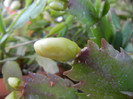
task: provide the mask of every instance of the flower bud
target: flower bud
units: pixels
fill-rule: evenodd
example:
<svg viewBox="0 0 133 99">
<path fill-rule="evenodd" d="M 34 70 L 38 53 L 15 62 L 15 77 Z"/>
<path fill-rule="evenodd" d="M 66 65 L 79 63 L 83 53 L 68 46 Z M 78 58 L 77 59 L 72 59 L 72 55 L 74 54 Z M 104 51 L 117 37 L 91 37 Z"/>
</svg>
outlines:
<svg viewBox="0 0 133 99">
<path fill-rule="evenodd" d="M 21 5 L 19 1 L 13 1 L 10 6 L 10 11 L 13 11 L 18 9 L 18 7 L 19 9 Z"/>
<path fill-rule="evenodd" d="M 21 83 L 21 80 L 19 78 L 13 77 L 9 77 L 8 79 L 8 83 L 11 87 L 15 88 L 15 89 L 19 87 Z"/>
<path fill-rule="evenodd" d="M 23 96 L 22 95 L 20 91 L 15 91 L 11 92 L 7 97 L 6 95 L 5 99 L 19 99 Z"/>
<path fill-rule="evenodd" d="M 9 7 L 12 1 L 13 0 L 4 0 L 4 5 L 6 8 Z"/>
<path fill-rule="evenodd" d="M 54 1 L 50 3 L 49 6 L 51 8 L 54 10 L 58 11 L 62 11 L 65 10 L 66 6 L 65 7 L 66 3 L 63 1 Z"/>
<path fill-rule="evenodd" d="M 50 58 L 55 60 L 64 62 L 69 60 L 75 57 L 80 51 L 80 49 L 76 43 L 68 39 L 61 37 L 59 38 L 47 38 L 39 40 L 36 42 L 35 41 L 34 47 L 37 54 L 44 57 Z"/>
</svg>

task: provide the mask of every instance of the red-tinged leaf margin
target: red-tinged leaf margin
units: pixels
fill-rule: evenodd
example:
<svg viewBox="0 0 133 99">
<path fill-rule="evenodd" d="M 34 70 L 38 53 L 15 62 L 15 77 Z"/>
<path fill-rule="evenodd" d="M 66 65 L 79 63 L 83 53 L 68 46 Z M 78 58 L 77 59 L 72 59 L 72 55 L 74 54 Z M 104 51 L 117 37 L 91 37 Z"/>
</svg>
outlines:
<svg viewBox="0 0 133 99">
<path fill-rule="evenodd" d="M 102 46 L 100 49 L 96 44 L 91 41 L 88 41 L 88 47 L 84 48 L 81 53 L 75 60 L 72 69 L 64 73 L 64 75 L 66 75 L 72 79 L 77 80 L 75 81 L 80 81 L 80 83 L 74 86 L 82 90 L 86 93 L 94 95 L 96 95 L 96 97 L 100 97 L 102 98 L 107 95 L 107 97 L 115 97 L 119 98 L 126 97 L 122 95 L 121 96 L 120 91 L 124 90 L 128 90 L 132 91 L 133 89 L 132 83 L 133 83 L 132 77 L 133 65 L 133 61 L 129 55 L 121 48 L 121 52 L 120 53 L 116 50 L 103 39 L 102 40 Z"/>
<path fill-rule="evenodd" d="M 23 90 L 25 99 L 29 99 L 29 97 L 32 97 L 32 99 L 35 99 L 34 95 L 38 97 L 39 99 L 43 99 L 45 96 L 45 99 L 58 99 L 62 97 L 65 97 L 62 99 L 77 99 L 77 97 L 75 93 L 76 93 L 77 89 L 72 87 L 72 82 L 67 79 L 64 79 L 56 75 L 52 74 L 48 74 L 44 73 L 45 74 L 34 73 L 30 73 L 30 76 L 28 77 L 24 77 L 25 85 Z"/>
</svg>

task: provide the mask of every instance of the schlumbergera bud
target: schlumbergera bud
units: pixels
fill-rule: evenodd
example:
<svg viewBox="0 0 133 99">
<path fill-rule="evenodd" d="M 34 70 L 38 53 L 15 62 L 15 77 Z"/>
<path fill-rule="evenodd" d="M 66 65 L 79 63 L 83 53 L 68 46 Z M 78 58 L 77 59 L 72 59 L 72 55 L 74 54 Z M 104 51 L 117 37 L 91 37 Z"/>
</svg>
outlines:
<svg viewBox="0 0 133 99">
<path fill-rule="evenodd" d="M 49 7 L 53 9 L 54 10 L 58 11 L 62 11 L 66 9 L 66 2 L 64 1 L 58 0 L 54 0 L 56 1 L 52 1 L 49 5 Z"/>
<path fill-rule="evenodd" d="M 80 53 L 81 50 L 76 43 L 66 38 L 60 37 L 58 38 L 46 38 L 39 40 L 36 42 L 35 41 L 34 47 L 37 54 L 44 57 L 51 58 L 51 59 L 64 62 L 76 57 L 77 54 Z"/>
<path fill-rule="evenodd" d="M 4 5 L 5 7 L 9 7 L 12 1 L 13 0 L 4 0 Z"/>
<path fill-rule="evenodd" d="M 6 95 L 5 99 L 21 99 L 22 95 L 20 91 L 15 91 L 11 92 L 7 97 Z"/>
<path fill-rule="evenodd" d="M 13 11 L 19 9 L 21 5 L 19 1 L 13 1 L 10 6 L 10 10 Z"/>
<path fill-rule="evenodd" d="M 8 79 L 8 83 L 11 87 L 16 89 L 20 87 L 22 84 L 21 80 L 19 78 L 13 77 L 9 77 Z"/>
</svg>

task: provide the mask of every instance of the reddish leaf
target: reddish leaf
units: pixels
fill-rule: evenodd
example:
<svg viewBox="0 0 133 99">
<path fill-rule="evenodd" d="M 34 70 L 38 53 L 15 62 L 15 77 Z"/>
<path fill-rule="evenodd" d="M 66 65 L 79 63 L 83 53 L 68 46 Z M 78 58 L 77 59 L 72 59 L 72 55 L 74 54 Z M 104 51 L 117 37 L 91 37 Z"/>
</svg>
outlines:
<svg viewBox="0 0 133 99">
<path fill-rule="evenodd" d="M 119 92 L 122 91 L 132 91 L 133 93 L 133 81 L 132 77 L 133 73 L 133 61 L 126 53 L 122 48 L 120 53 L 117 51 L 103 39 L 102 40 L 102 48 L 99 49 L 99 48 L 96 44 L 91 41 L 88 41 L 88 47 L 84 48 L 81 53 L 75 60 L 73 65 L 73 69 L 72 69 L 69 71 L 65 72 L 65 74 L 75 80 L 79 81 L 81 82 L 77 85 L 74 86 L 77 87 L 84 91 L 85 93 L 89 94 L 96 99 L 97 98 L 103 99 L 104 98 L 110 98 L 110 97 L 119 99 L 122 98 L 126 99 L 125 98 L 127 97 L 123 95 Z"/>
<path fill-rule="evenodd" d="M 51 74 L 39 74 L 35 73 L 37 74 L 30 73 L 30 77 L 26 77 L 24 78 L 25 82 L 24 91 L 24 95 L 25 99 L 30 99 L 32 96 L 32 99 L 44 99 L 45 96 L 45 99 L 57 99 L 61 98 L 66 99 L 78 99 L 75 97 L 77 97 L 75 93 L 76 91 L 76 89 L 72 87 L 70 86 L 72 86 L 72 82 L 68 81 L 70 80 L 59 78 L 61 77 Z"/>
</svg>

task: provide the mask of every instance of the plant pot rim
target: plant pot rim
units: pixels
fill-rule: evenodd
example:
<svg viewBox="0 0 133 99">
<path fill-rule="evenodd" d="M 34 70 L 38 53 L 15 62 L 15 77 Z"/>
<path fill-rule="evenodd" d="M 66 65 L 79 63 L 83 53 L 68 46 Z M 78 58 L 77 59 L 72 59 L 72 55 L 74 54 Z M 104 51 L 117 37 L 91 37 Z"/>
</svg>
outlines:
<svg viewBox="0 0 133 99">
<path fill-rule="evenodd" d="M 4 99 L 9 93 L 9 92 L 6 88 L 6 86 L 3 80 L 3 78 L 0 78 L 0 99 Z"/>
<path fill-rule="evenodd" d="M 5 99 L 5 97 L 10 93 L 6 88 L 6 84 L 5 86 L 4 79 L 2 78 L 0 78 L 0 99 Z M 23 77 L 26 77 L 30 75 L 23 75 L 22 78 L 23 80 Z M 42 73 L 43 73 L 43 72 L 42 71 Z"/>
<path fill-rule="evenodd" d="M 5 97 L 10 93 L 6 88 L 6 84 L 5 86 L 4 79 L 2 78 L 0 78 L 0 99 L 5 99 Z M 29 74 L 28 75 L 24 75 L 23 74 L 22 79 L 25 77 L 31 76 Z M 41 74 L 45 74 L 45 72 L 40 72 Z"/>
</svg>

